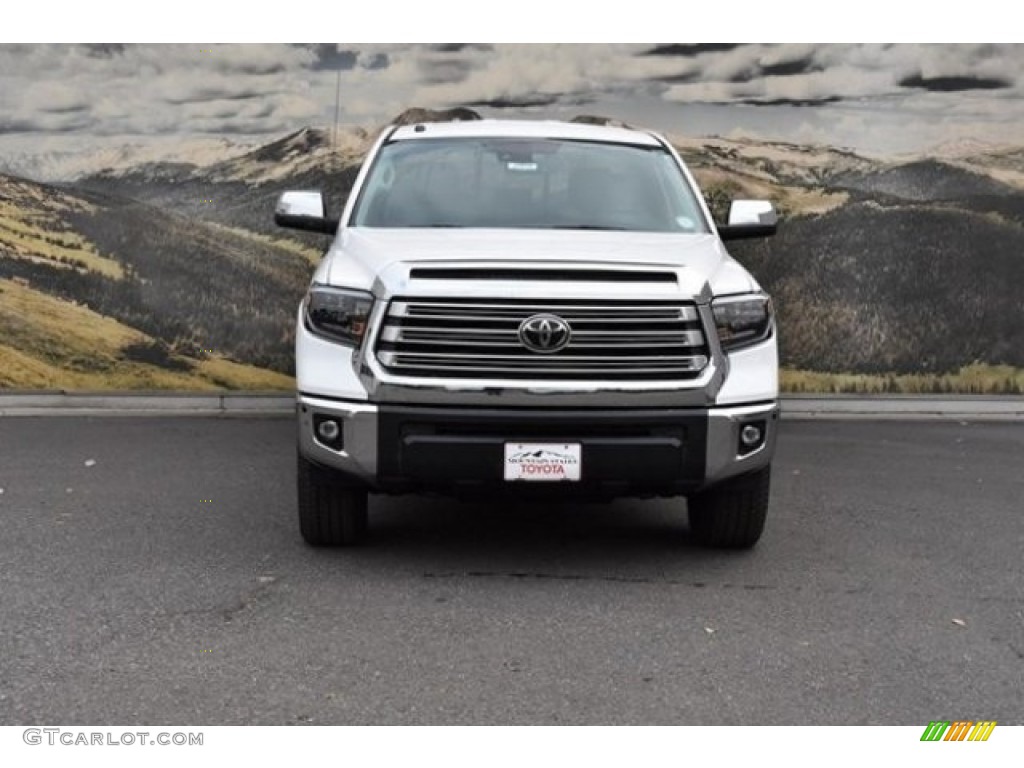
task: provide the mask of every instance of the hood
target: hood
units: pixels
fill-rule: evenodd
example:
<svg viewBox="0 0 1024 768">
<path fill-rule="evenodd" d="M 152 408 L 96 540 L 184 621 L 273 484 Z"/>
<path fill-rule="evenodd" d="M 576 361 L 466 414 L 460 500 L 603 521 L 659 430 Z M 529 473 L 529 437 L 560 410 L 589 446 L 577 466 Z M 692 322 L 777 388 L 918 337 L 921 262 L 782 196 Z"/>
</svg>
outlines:
<svg viewBox="0 0 1024 768">
<path fill-rule="evenodd" d="M 340 232 L 331 249 L 327 268 L 322 274 L 331 285 L 379 290 L 394 294 L 408 290 L 411 268 L 499 268 L 503 270 L 527 268 L 616 268 L 676 273 L 678 284 L 676 291 L 691 297 L 740 293 L 758 289 L 755 280 L 727 253 L 716 235 L 638 232 L 557 230 L 475 229 L 398 229 L 348 228 Z"/>
</svg>

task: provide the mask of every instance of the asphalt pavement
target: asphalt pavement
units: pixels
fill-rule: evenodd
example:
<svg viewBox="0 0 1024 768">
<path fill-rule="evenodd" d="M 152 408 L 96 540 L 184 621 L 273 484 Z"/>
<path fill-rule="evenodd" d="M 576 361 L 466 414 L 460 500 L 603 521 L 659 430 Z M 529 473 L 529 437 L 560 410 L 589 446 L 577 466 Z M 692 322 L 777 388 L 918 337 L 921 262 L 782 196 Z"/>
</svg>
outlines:
<svg viewBox="0 0 1024 768">
<path fill-rule="evenodd" d="M 66 418 L 0 418 L 0 717 L 2 725 L 471 724 L 926 724 L 932 720 L 997 720 L 1001 725 L 1024 724 L 1024 433 L 1020 423 L 807 421 L 782 423 L 767 532 L 755 550 L 738 554 L 703 550 L 690 543 L 683 500 L 624 501 L 590 505 L 485 504 L 412 497 L 371 499 L 371 541 L 356 550 L 307 549 L 298 536 L 294 495 L 294 426 L 291 418 Z"/>
</svg>

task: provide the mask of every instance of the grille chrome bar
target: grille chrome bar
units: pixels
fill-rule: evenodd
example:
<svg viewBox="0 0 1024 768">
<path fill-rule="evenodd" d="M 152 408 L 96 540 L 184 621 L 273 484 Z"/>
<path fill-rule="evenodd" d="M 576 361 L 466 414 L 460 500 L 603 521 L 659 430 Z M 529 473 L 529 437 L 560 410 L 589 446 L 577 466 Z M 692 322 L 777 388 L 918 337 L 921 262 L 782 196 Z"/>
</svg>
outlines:
<svg viewBox="0 0 1024 768">
<path fill-rule="evenodd" d="M 458 328 L 430 328 L 387 326 L 382 332 L 380 341 L 416 344 L 442 344 L 487 346 L 494 345 L 505 345 L 522 346 L 516 335 L 516 329 L 501 328 L 465 330 Z M 677 331 L 667 330 L 622 331 L 588 330 L 574 330 L 572 348 L 638 347 L 663 346 L 702 347 L 704 343 L 703 333 L 696 330 Z"/>
<path fill-rule="evenodd" d="M 521 364 L 528 366 L 540 366 L 556 368 L 565 365 L 584 363 L 611 363 L 621 365 L 631 365 L 638 362 L 647 363 L 663 363 L 663 367 L 690 367 L 693 361 L 700 359 L 706 362 L 702 356 L 675 357 L 666 362 L 666 356 L 657 355 L 639 356 L 613 356 L 591 355 L 527 357 L 519 355 L 450 353 L 445 356 L 445 362 L 452 364 L 477 361 L 484 365 L 492 362 Z M 402 354 L 391 352 L 379 352 L 378 357 L 383 364 L 388 365 L 403 359 L 420 358 L 426 360 L 439 360 L 439 356 L 410 353 Z"/>
<path fill-rule="evenodd" d="M 447 317 L 464 320 L 468 315 L 481 314 L 492 317 L 498 311 L 510 316 L 525 312 L 532 314 L 542 312 L 555 313 L 570 319 L 568 315 L 580 317 L 607 317 L 610 313 L 646 317 L 661 317 L 667 319 L 689 321 L 697 320 L 698 315 L 694 306 L 671 303 L 652 302 L 647 304 L 634 303 L 618 305 L 595 303 L 591 301 L 579 304 L 561 303 L 540 303 L 536 302 L 520 303 L 513 299 L 488 302 L 469 301 L 465 302 L 423 301 L 411 302 L 407 300 L 392 301 L 389 317 Z"/>
<path fill-rule="evenodd" d="M 378 362 L 388 373 L 410 377 L 548 379 L 575 380 L 635 380 L 639 379 L 682 380 L 695 378 L 708 365 L 710 353 L 696 307 L 692 303 L 665 301 L 528 300 L 516 299 L 399 299 L 391 302 L 378 335 L 375 352 Z M 541 353 L 527 348 L 519 337 L 520 324 L 537 314 L 555 314 L 572 328 L 569 344 L 555 353 Z"/>
</svg>

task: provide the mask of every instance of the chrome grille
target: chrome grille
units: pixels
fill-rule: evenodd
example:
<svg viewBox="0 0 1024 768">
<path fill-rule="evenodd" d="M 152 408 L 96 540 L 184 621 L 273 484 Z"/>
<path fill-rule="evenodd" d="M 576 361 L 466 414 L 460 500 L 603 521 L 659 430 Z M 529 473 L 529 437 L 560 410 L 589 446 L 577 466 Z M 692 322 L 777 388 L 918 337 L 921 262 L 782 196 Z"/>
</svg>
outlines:
<svg viewBox="0 0 1024 768">
<path fill-rule="evenodd" d="M 398 298 L 391 302 L 377 339 L 376 356 L 382 367 L 391 374 L 416 377 L 589 380 L 688 379 L 696 377 L 707 366 L 709 351 L 695 304 L 675 301 L 546 300 L 414 299 Z M 571 326 L 571 339 L 566 347 L 556 352 L 540 353 L 528 349 L 519 338 L 519 327 L 534 315 L 556 315 Z"/>
</svg>

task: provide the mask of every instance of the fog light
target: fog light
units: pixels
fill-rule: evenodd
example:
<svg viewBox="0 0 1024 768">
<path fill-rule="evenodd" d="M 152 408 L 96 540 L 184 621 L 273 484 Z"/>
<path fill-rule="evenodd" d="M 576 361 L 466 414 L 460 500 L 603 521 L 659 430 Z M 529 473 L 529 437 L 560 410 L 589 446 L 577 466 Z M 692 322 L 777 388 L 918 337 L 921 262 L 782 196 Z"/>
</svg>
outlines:
<svg viewBox="0 0 1024 768">
<path fill-rule="evenodd" d="M 740 438 L 744 447 L 748 448 L 752 448 L 758 445 L 761 441 L 763 437 L 763 432 L 760 426 L 752 424 L 747 424 L 741 429 Z"/>
<path fill-rule="evenodd" d="M 344 446 L 344 439 L 341 422 L 333 416 L 318 414 L 313 415 L 313 427 L 317 441 L 329 448 L 338 451 L 343 450 Z"/>
<path fill-rule="evenodd" d="M 738 456 L 743 457 L 753 453 L 759 450 L 764 446 L 767 436 L 767 421 L 759 420 L 741 425 L 739 431 L 737 448 Z"/>
<path fill-rule="evenodd" d="M 320 437 L 327 442 L 334 442 L 340 434 L 340 427 L 336 421 L 332 420 L 324 420 L 319 423 L 317 430 Z"/>
</svg>

